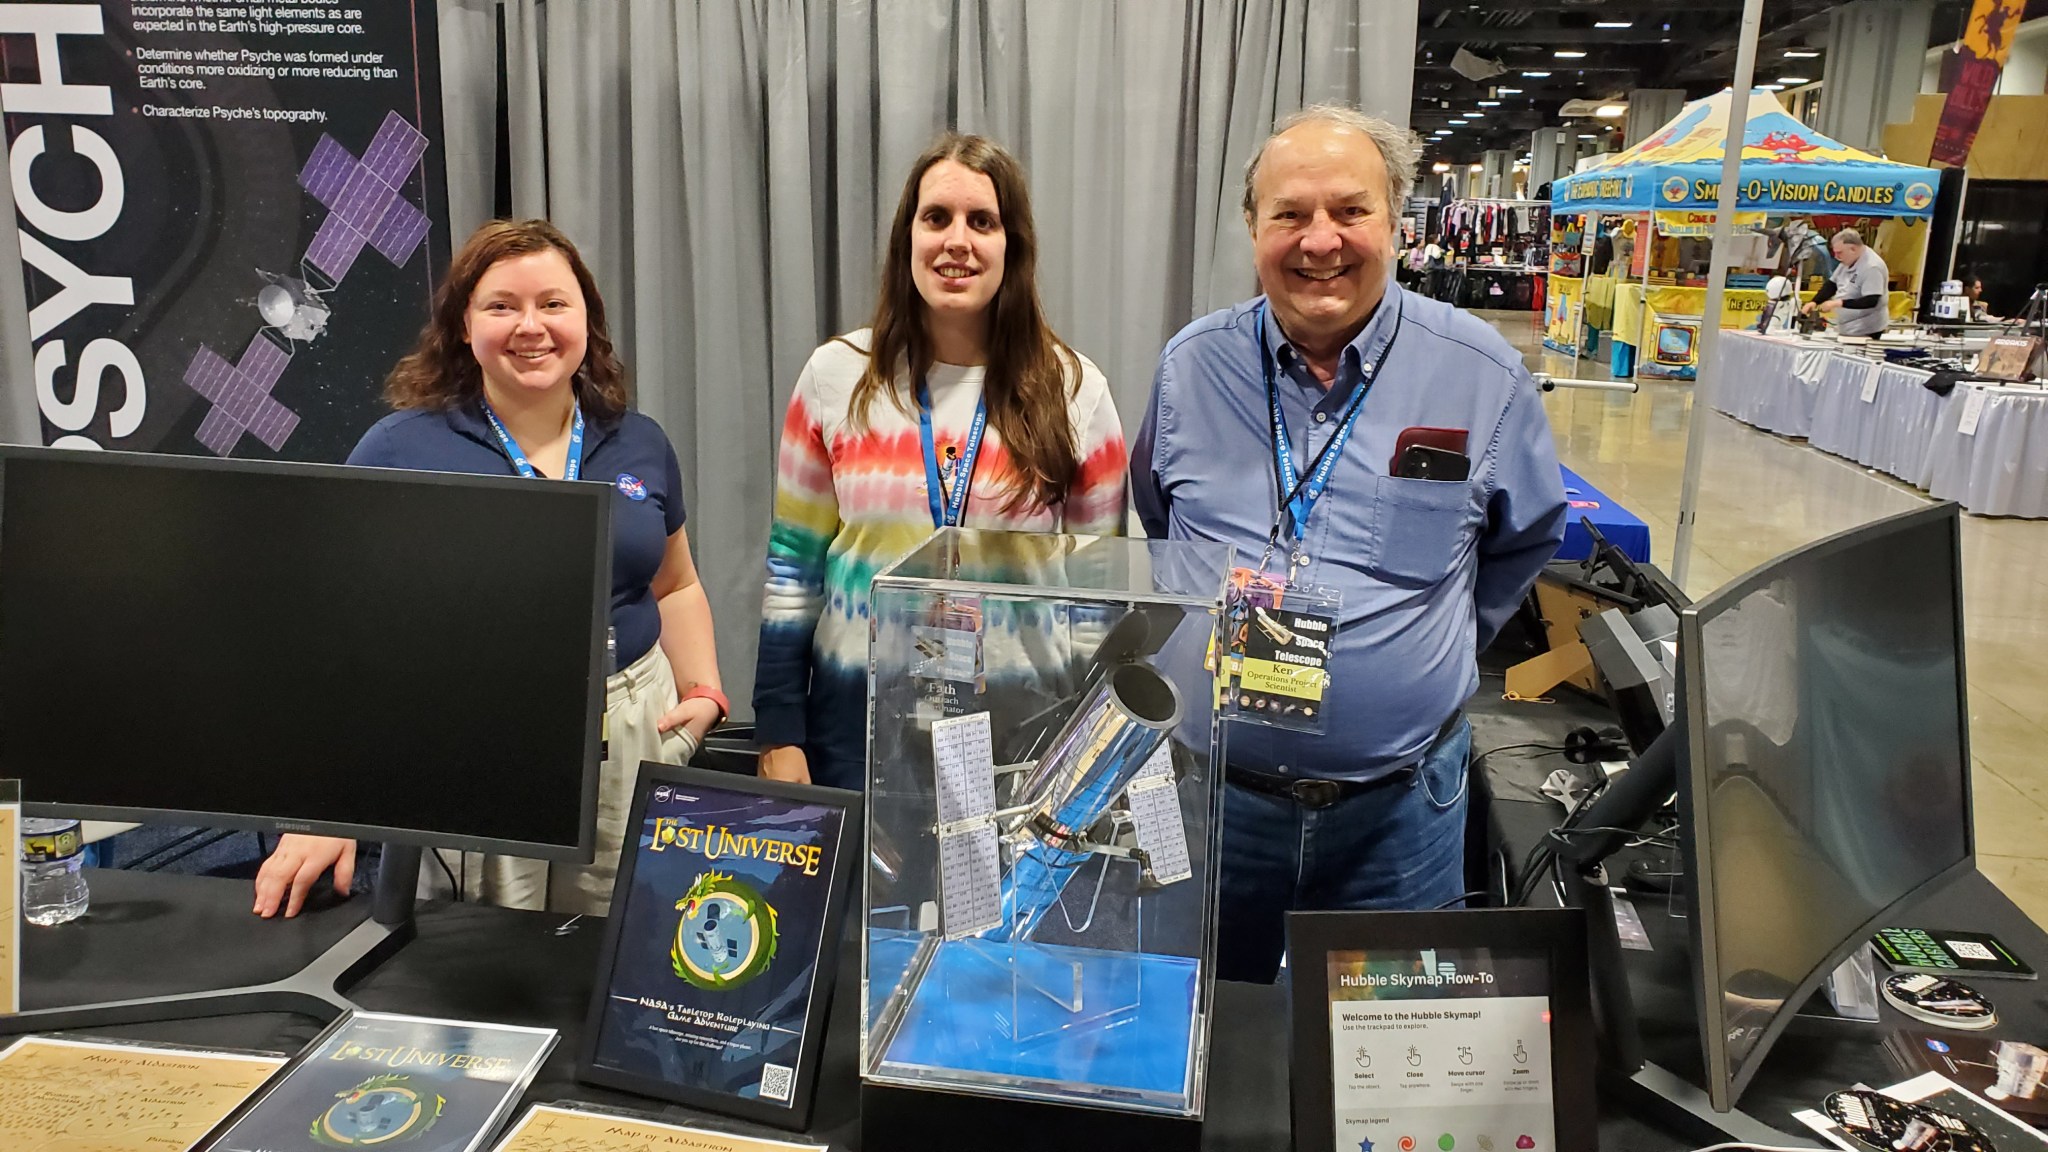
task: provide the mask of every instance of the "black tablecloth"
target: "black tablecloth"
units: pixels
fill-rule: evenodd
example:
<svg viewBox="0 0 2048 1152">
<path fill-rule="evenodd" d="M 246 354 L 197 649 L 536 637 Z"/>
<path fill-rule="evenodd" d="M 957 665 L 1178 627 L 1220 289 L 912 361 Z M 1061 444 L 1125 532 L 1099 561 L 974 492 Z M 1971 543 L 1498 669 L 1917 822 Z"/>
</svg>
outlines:
<svg viewBox="0 0 2048 1152">
<path fill-rule="evenodd" d="M 354 927 L 368 911 L 365 901 L 325 904 L 296 922 L 260 921 L 250 915 L 247 882 L 94 870 L 91 914 L 83 921 L 51 929 L 28 928 L 24 947 L 25 1007 L 165 993 L 282 978 Z M 367 1009 L 558 1028 L 564 1037 L 528 1092 L 527 1102 L 588 1101 L 767 1136 L 775 1133 L 575 1082 L 574 1069 L 602 933 L 602 921 L 467 905 L 421 905 L 417 938 L 358 984 L 351 995 Z M 1220 983 L 1216 992 L 1205 1148 L 1266 1152 L 1288 1146 L 1287 1015 L 1283 988 Z M 1857 1081 L 1882 1084 L 1902 1078 L 1878 1048 L 1885 1034 L 1913 1026 L 1887 1008 L 1885 1020 L 1872 1025 L 1802 1019 L 1780 1042 L 1742 1103 L 1754 1116 L 1792 1131 L 1789 1114 Z M 1656 951 L 1627 954 L 1649 1054 L 1682 1075 L 1698 1076 L 1698 1039 L 1692 1011 L 1683 922 L 1645 899 L 1637 902 Z M 848 945 L 834 1002 L 810 1140 L 857 1149 L 857 951 Z M 1909 925 L 1993 930 L 2038 967 L 2048 966 L 2048 938 L 1982 877 L 1971 873 L 1900 919 Z M 296 1053 L 320 1031 L 317 1021 L 284 1015 L 260 1014 L 100 1029 L 97 1034 L 223 1047 Z M 1504 756 L 1498 774 L 1491 759 L 1481 768 L 1496 797 L 1488 819 L 1505 853 L 1517 862 L 1562 811 L 1529 798 L 1533 767 Z M 1998 1034 L 2038 1041 L 2048 1034 L 2048 992 L 2040 982 L 1982 981 L 2002 1013 Z M 1603 1098 L 1602 1147 L 1633 1152 L 1693 1148 L 1705 1140 L 1652 1126 L 1617 1099 Z"/>
</svg>

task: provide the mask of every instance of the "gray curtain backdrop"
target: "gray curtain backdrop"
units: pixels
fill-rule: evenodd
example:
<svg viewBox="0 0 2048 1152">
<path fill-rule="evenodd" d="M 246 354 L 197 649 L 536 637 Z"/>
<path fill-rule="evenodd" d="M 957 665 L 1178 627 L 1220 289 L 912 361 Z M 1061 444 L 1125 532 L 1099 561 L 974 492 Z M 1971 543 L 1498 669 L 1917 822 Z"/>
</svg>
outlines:
<svg viewBox="0 0 2048 1152">
<path fill-rule="evenodd" d="M 739 711 L 748 709 L 779 428 L 798 370 L 816 344 L 867 321 L 885 230 L 910 162 L 947 126 L 990 135 L 1014 151 L 1028 168 L 1041 244 L 1040 290 L 1057 331 L 1106 371 L 1128 431 L 1137 427 L 1162 343 L 1190 319 L 1255 292 L 1240 200 L 1243 165 L 1277 117 L 1314 101 L 1348 102 L 1405 124 L 1412 78 L 1418 0 L 439 0 L 451 230 L 455 244 L 491 215 L 498 158 L 498 59 L 504 51 L 513 213 L 551 218 L 581 246 L 601 285 L 614 336 L 636 382 L 639 406 L 664 426 L 682 459 L 691 538 L 717 623 L 722 674 Z M 16 245 L 0 243 L 0 355 L 13 386 L 0 403 L 0 438 L 31 442 L 39 436 Z"/>
<path fill-rule="evenodd" d="M 1405 124 L 1412 86 L 1417 0 L 503 0 L 513 212 L 549 216 L 582 246 L 603 289 L 611 327 L 636 381 L 639 406 L 665 427 L 683 463 L 691 538 L 717 623 L 721 669 L 739 710 L 749 701 L 779 425 L 798 372 L 815 345 L 867 321 L 888 220 L 911 161 L 946 127 L 992 135 L 1027 166 L 1041 243 L 1040 290 L 1057 331 L 1107 372 L 1127 429 L 1136 430 L 1163 342 L 1194 317 L 1255 293 L 1248 238 L 1239 209 L 1243 165 L 1278 116 L 1317 101 L 1348 102 Z M 494 144 L 495 5 L 489 0 L 442 0 L 451 208 L 457 240 L 487 213 Z"/>
</svg>

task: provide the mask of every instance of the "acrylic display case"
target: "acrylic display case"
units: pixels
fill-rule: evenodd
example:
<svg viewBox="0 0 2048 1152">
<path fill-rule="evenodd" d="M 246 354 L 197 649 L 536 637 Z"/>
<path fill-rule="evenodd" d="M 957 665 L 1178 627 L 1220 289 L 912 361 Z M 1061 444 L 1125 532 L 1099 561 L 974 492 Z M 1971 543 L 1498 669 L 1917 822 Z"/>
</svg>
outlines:
<svg viewBox="0 0 2048 1152">
<path fill-rule="evenodd" d="M 950 1105 L 972 1102 L 979 1140 L 1045 1109 L 1096 1108 L 1088 1131 L 1144 1131 L 1152 1148 L 1182 1143 L 1164 1131 L 1200 1134 L 1210 1010 L 1222 730 L 1206 660 L 1218 627 L 1232 552 L 1224 545 L 944 529 L 875 578 L 872 589 L 869 780 L 861 1048 L 864 1124 L 872 1139 L 911 1136 L 889 1118 L 921 1117 L 935 1127 Z M 1015 1132 L 1042 1146 L 1045 1130 Z"/>
</svg>

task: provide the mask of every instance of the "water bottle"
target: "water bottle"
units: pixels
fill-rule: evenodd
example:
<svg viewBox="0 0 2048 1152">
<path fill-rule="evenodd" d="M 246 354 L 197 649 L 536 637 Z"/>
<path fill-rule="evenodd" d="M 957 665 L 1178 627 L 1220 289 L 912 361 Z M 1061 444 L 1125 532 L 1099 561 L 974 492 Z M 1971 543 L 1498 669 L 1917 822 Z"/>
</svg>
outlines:
<svg viewBox="0 0 2048 1152">
<path fill-rule="evenodd" d="M 20 821 L 23 883 L 22 902 L 24 916 L 32 925 L 49 926 L 66 923 L 87 913 L 90 892 L 82 872 L 83 844 L 78 821 L 26 817 Z"/>
</svg>

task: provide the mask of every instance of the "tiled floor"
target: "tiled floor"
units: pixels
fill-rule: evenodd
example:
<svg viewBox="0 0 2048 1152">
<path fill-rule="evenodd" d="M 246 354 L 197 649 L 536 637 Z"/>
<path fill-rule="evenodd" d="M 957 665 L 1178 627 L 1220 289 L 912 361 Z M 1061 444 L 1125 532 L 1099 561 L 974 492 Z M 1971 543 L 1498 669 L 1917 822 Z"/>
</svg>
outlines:
<svg viewBox="0 0 2048 1152">
<path fill-rule="evenodd" d="M 1964 517 L 1965 617 L 1979 867 L 2039 923 L 2048 924 L 2048 521 Z M 1926 495 L 1859 466 L 1713 413 L 1708 428 L 1687 593 L 1698 596 L 1785 550 L 1880 516 L 1922 505 Z M 1645 381 L 1636 394 L 1558 388 L 1545 399 L 1561 461 L 1650 524 L 1655 562 L 1670 572 L 1692 386 Z M 1529 359 L 1531 367 L 1565 375 L 1568 361 L 1542 351 L 1533 313 L 1481 313 Z M 1605 379 L 1604 365 L 1581 361 L 1578 375 Z"/>
</svg>

